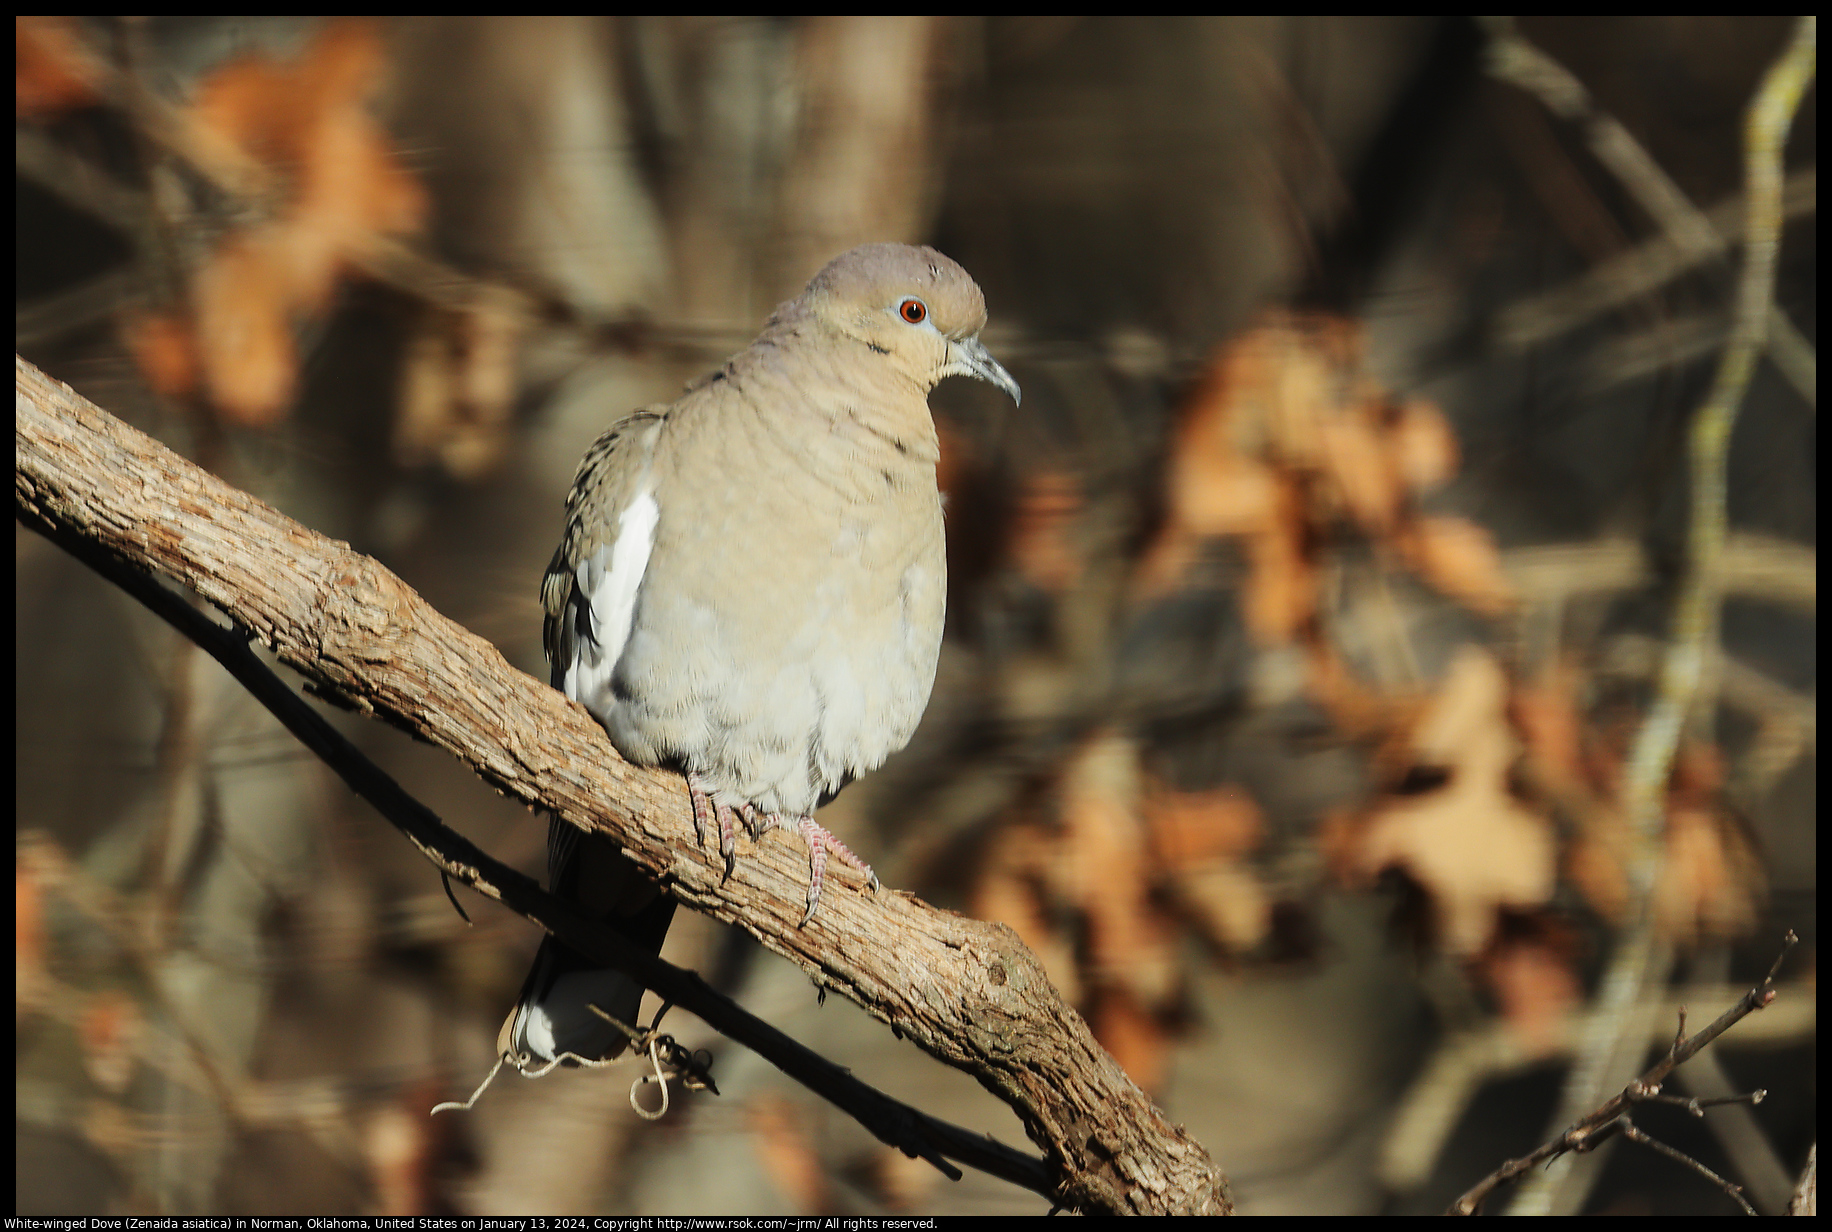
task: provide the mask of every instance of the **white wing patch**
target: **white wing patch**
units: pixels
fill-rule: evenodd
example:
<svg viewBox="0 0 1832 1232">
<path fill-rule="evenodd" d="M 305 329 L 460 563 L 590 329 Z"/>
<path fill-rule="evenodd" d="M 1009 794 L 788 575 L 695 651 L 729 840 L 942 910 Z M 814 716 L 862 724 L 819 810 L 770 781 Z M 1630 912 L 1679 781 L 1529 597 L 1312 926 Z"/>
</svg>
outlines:
<svg viewBox="0 0 1832 1232">
<path fill-rule="evenodd" d="M 612 677 L 631 631 L 636 600 L 653 547 L 659 511 L 652 489 L 644 488 L 619 517 L 617 538 L 609 553 L 610 568 L 605 570 L 603 550 L 575 566 L 575 593 L 583 599 L 589 611 L 588 637 L 579 639 L 580 650 L 564 673 L 563 692 L 596 713 L 599 699 L 608 698 Z M 586 650 L 586 642 L 595 643 L 595 650 Z"/>
<path fill-rule="evenodd" d="M 635 1016 L 636 1011 L 624 1007 L 633 987 L 630 978 L 612 969 L 573 971 L 559 977 L 541 999 L 524 1007 L 512 1038 L 517 1048 L 542 1064 L 569 1053 L 588 1058 L 602 1057 L 623 1045 L 627 1037 L 590 1011 L 594 1004 L 613 1014 Z"/>
<path fill-rule="evenodd" d="M 526 1051 L 536 1062 L 551 1062 L 556 1056 L 555 1032 L 553 1021 L 544 1004 L 538 1003 L 525 1007 L 519 1026 L 518 1051 Z"/>
</svg>

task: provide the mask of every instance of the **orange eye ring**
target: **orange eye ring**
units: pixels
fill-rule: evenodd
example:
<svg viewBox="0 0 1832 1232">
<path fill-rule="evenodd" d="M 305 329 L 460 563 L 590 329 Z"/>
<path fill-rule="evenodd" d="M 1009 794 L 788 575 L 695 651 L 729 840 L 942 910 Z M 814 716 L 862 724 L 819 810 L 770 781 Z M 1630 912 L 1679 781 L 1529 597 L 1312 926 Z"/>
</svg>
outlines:
<svg viewBox="0 0 1832 1232">
<path fill-rule="evenodd" d="M 903 300 L 899 305 L 898 312 L 901 318 L 907 323 L 914 325 L 920 324 L 927 319 L 928 311 L 926 304 L 919 298 L 911 297 Z"/>
</svg>

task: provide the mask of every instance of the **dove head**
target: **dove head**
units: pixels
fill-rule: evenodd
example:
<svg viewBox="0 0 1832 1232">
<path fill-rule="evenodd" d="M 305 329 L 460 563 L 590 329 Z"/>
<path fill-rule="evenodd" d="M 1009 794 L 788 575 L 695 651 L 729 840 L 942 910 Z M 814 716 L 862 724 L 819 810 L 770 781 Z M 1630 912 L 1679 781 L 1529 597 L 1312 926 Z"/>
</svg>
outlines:
<svg viewBox="0 0 1832 1232">
<path fill-rule="evenodd" d="M 855 248 L 834 259 L 812 279 L 794 307 L 879 354 L 917 382 L 925 392 L 948 375 L 963 375 L 990 382 L 1019 402 L 1022 393 L 1014 380 L 977 338 L 987 319 L 983 293 L 962 266 L 933 248 L 881 242 Z"/>
</svg>

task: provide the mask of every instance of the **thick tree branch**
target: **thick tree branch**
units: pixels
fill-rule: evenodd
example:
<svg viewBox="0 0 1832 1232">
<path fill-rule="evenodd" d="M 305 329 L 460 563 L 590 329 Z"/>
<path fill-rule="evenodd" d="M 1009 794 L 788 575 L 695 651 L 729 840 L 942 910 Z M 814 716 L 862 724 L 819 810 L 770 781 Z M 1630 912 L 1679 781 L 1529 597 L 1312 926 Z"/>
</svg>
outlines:
<svg viewBox="0 0 1832 1232">
<path fill-rule="evenodd" d="M 1231 1210 L 1226 1181 L 1200 1146 L 1166 1120 L 1093 1038 L 1082 1018 L 1062 1001 L 1038 962 L 1009 929 L 938 910 L 901 891 L 868 893 L 842 869 L 808 927 L 798 927 L 806 868 L 800 844 L 766 839 L 750 850 L 727 882 L 717 853 L 699 848 L 680 777 L 625 764 L 583 709 L 509 665 L 491 645 L 442 617 L 379 563 L 308 529 L 190 464 L 21 360 L 16 362 L 16 513 L 23 522 L 65 541 L 80 540 L 138 570 L 182 583 L 221 609 L 305 677 L 313 693 L 385 720 L 454 754 L 501 791 L 580 827 L 609 835 L 683 904 L 752 933 L 768 948 L 802 966 L 818 986 L 843 994 L 944 1062 L 967 1071 L 1017 1112 L 1059 1176 L 1058 1200 L 1090 1211 L 1219 1213 Z M 461 855 L 456 862 L 482 870 L 482 859 Z M 568 933 L 583 921 L 550 920 Z"/>
<path fill-rule="evenodd" d="M 928 1161 L 954 1180 L 962 1174 L 945 1161 L 948 1156 L 1053 1199 L 1055 1178 L 1043 1162 L 899 1103 L 747 1012 L 692 973 L 670 965 L 539 888 L 535 881 L 496 861 L 440 821 L 310 707 L 255 654 L 242 632 L 222 625 L 156 580 L 57 526 L 34 527 L 142 603 L 220 663 L 293 734 L 409 839 L 440 871 L 530 919 L 600 961 L 629 970 L 672 1005 L 682 1007 L 760 1055 L 858 1121 L 886 1143 Z M 234 1107 L 232 1093 L 224 1086 L 225 1106 Z"/>
</svg>

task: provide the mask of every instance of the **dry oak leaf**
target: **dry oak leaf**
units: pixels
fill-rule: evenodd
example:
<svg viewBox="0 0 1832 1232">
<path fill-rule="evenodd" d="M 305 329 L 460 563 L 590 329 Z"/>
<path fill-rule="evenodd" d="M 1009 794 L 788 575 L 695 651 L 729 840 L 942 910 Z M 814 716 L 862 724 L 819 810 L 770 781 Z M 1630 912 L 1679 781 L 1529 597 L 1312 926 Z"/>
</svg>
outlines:
<svg viewBox="0 0 1832 1232">
<path fill-rule="evenodd" d="M 929 1160 L 906 1155 L 901 1149 L 883 1144 L 872 1151 L 865 1164 L 865 1180 L 881 1202 L 893 1210 L 903 1211 L 914 1210 L 932 1199 L 943 1176 Z"/>
<path fill-rule="evenodd" d="M 1152 892 L 1159 875 L 1141 811 L 1142 775 L 1138 745 L 1121 732 L 1102 729 L 1084 741 L 1063 766 L 1048 805 L 1054 824 L 1025 819 L 1003 826 L 990 844 L 971 898 L 974 915 L 1007 923 L 1034 949 L 1066 998 L 1083 1010 L 1097 1036 L 1136 1080 L 1147 1085 L 1163 1074 L 1165 1030 L 1157 1018 L 1178 996 L 1182 984 L 1174 935 Z"/>
<path fill-rule="evenodd" d="M 1724 937 L 1748 934 L 1756 923 L 1757 901 L 1763 881 L 1760 862 L 1739 829 L 1716 808 L 1674 807 L 1668 813 L 1664 862 L 1654 896 L 1655 920 L 1665 934 L 1681 941 L 1693 941 L 1702 936 Z"/>
<path fill-rule="evenodd" d="M 1168 1063 L 1168 1031 L 1159 1012 L 1142 1004 L 1128 988 L 1111 985 L 1096 989 L 1086 1015 L 1090 1027 L 1096 1037 L 1132 1079 L 1147 1092 L 1162 1086 Z"/>
<path fill-rule="evenodd" d="M 1435 696 L 1397 742 L 1408 751 L 1413 766 L 1443 773 L 1443 784 L 1417 794 L 1389 795 L 1354 818 L 1331 824 L 1326 844 L 1339 875 L 1352 883 L 1364 883 L 1390 867 L 1404 871 L 1429 897 L 1442 946 L 1454 955 L 1474 955 L 1489 943 L 1502 910 L 1524 911 L 1546 902 L 1555 887 L 1556 869 L 1555 841 L 1547 820 L 1520 804 L 1509 791 L 1508 773 L 1519 749 L 1506 717 L 1508 682 L 1502 668 L 1488 651 L 1468 645 L 1457 654 Z"/>
<path fill-rule="evenodd" d="M 1272 902 L 1254 871 L 1240 862 L 1260 843 L 1264 830 L 1263 816 L 1253 798 L 1237 786 L 1225 785 L 1205 792 L 1181 792 L 1158 786 L 1146 794 L 1145 817 L 1158 863 L 1176 901 L 1209 942 L 1226 952 L 1237 953 L 1252 949 L 1265 939 L 1271 927 Z"/>
<path fill-rule="evenodd" d="M 1267 460 L 1263 407 L 1274 397 L 1264 388 L 1279 365 L 1266 354 L 1277 349 L 1277 338 L 1254 331 L 1224 346 L 1180 414 L 1168 461 L 1165 519 L 1134 580 L 1137 597 L 1148 600 L 1173 591 L 1205 540 L 1223 536 L 1255 537 L 1279 533 L 1281 482 Z"/>
<path fill-rule="evenodd" d="M 73 18 L 53 16 L 16 16 L 16 118 L 39 118 L 95 102 L 99 97 L 98 83 L 105 73 L 86 46 Z"/>
<path fill-rule="evenodd" d="M 1388 429 L 1391 453 L 1402 483 L 1412 493 L 1422 493 L 1442 485 L 1456 474 L 1460 458 L 1459 445 L 1450 424 L 1440 409 L 1427 400 L 1408 400 L 1394 411 Z"/>
<path fill-rule="evenodd" d="M 1665 936 L 1683 944 L 1704 937 L 1745 935 L 1753 926 L 1766 882 L 1762 863 L 1751 839 L 1718 799 L 1723 777 L 1721 757 L 1713 746 L 1692 741 L 1683 747 L 1676 759 L 1665 804 L 1662 862 L 1653 899 L 1655 922 Z M 1568 874 L 1588 900 L 1606 918 L 1620 921 L 1628 905 L 1628 885 L 1624 866 L 1631 844 L 1620 805 L 1598 810 L 1602 826 L 1578 837 L 1568 856 Z M 1599 772 L 1612 792 L 1620 791 L 1620 761 Z"/>
<path fill-rule="evenodd" d="M 124 315 L 120 323 L 120 333 L 124 344 L 145 381 L 156 393 L 173 398 L 183 397 L 195 391 L 200 375 L 197 342 L 189 315 L 171 312 L 135 312 Z"/>
<path fill-rule="evenodd" d="M 1541 673 L 1537 679 L 1518 684 L 1514 692 L 1510 709 L 1511 718 L 1524 743 L 1525 751 L 1543 782 L 1554 791 L 1567 794 L 1588 791 L 1584 753 L 1584 723 L 1579 703 L 1583 675 L 1576 664 L 1566 660 Z"/>
<path fill-rule="evenodd" d="M 46 966 L 43 887 L 37 870 L 22 859 L 16 862 L 15 900 L 16 918 L 16 1020 L 43 998 L 46 981 Z"/>
<path fill-rule="evenodd" d="M 1574 944 L 1556 928 L 1529 918 L 1526 928 L 1504 928 L 1488 949 L 1471 963 L 1472 973 L 1494 994 L 1502 1019 L 1509 1025 L 1528 1057 L 1544 1057 L 1555 1051 L 1563 1037 L 1563 1023 L 1580 1002 L 1582 990 L 1575 972 Z"/>
<path fill-rule="evenodd" d="M 527 319 L 502 291 L 481 289 L 462 310 L 428 307 L 420 313 L 404 353 L 393 435 L 393 454 L 401 465 L 414 468 L 436 460 L 450 476 L 472 482 L 493 470 L 507 451 L 517 380 L 517 360 Z"/>
<path fill-rule="evenodd" d="M 274 422 L 289 403 L 298 366 L 292 319 L 296 301 L 284 272 L 288 262 L 279 250 L 286 244 L 284 229 L 268 226 L 229 236 L 207 262 L 195 272 L 191 290 L 198 364 L 213 403 L 237 422 L 257 426 Z"/>
<path fill-rule="evenodd" d="M 1459 450 L 1442 412 L 1420 399 L 1396 405 L 1366 373 L 1360 326 L 1339 318 L 1280 314 L 1224 345 L 1181 414 L 1170 455 L 1165 520 L 1138 569 L 1134 596 L 1148 601 L 1175 588 L 1207 539 L 1240 537 L 1250 572 L 1240 600 L 1249 630 L 1264 644 L 1284 644 L 1296 638 L 1314 614 L 1317 601 L 1315 546 L 1334 522 L 1345 521 L 1397 552 L 1398 557 L 1440 591 L 1484 614 L 1503 614 L 1515 601 L 1488 535 L 1461 519 L 1420 517 L 1414 498 L 1454 475 Z"/>
<path fill-rule="evenodd" d="M 1108 730 L 1096 733 L 1079 748 L 1066 767 L 1059 786 L 1063 839 L 1063 891 L 1086 921 L 1090 984 L 1123 986 L 1146 1007 L 1160 1007 L 1175 995 L 1179 971 L 1172 939 L 1150 896 L 1155 876 L 1141 813 L 1143 785 L 1137 742 L 1122 733 Z"/>
<path fill-rule="evenodd" d="M 1159 863 L 1169 871 L 1198 866 L 1216 860 L 1237 860 L 1260 844 L 1265 825 L 1258 805 L 1242 788 L 1228 784 L 1202 791 L 1184 792 L 1157 783 L 1144 797 L 1144 816 Z"/>
<path fill-rule="evenodd" d="M 1034 821 L 1024 820 L 999 826 L 979 862 L 979 872 L 971 888 L 968 912 L 976 919 L 1007 924 L 1036 955 L 1067 1003 L 1081 1004 L 1084 991 L 1071 940 L 1051 923 L 1045 888 L 1053 879 L 1052 866 L 1056 861 L 1057 841 Z"/>
<path fill-rule="evenodd" d="M 1206 940 L 1224 953 L 1239 954 L 1252 950 L 1265 942 L 1272 929 L 1274 903 L 1255 871 L 1242 865 L 1217 861 L 1172 873 L 1169 884 L 1177 903 Z"/>
<path fill-rule="evenodd" d="M 84 1067 L 97 1086 L 110 1094 L 119 1095 L 126 1091 L 134 1073 L 137 1043 L 142 1025 L 140 1007 L 130 996 L 118 990 L 107 990 L 87 999 L 77 1025 L 77 1033 L 81 1042 Z"/>
<path fill-rule="evenodd" d="M 1339 652 L 1322 638 L 1312 635 L 1304 646 L 1305 690 L 1344 736 L 1352 740 L 1380 739 L 1385 737 L 1418 711 L 1418 699 L 1397 697 L 1374 688 L 1356 676 Z"/>
<path fill-rule="evenodd" d="M 296 383 L 298 364 L 292 330 L 297 320 L 326 311 L 337 283 L 381 236 L 417 231 L 427 212 L 426 194 L 415 179 L 401 167 L 382 128 L 367 109 L 386 68 L 385 49 L 374 23 L 357 20 L 329 21 L 294 61 L 252 52 L 220 67 L 201 82 L 187 114 L 202 144 L 229 150 L 229 161 L 253 161 L 272 173 L 276 189 L 265 220 L 228 233 L 192 277 L 190 306 L 198 367 L 214 406 L 235 421 L 255 425 L 269 424 L 285 413 Z M 164 369 L 183 370 L 168 360 Z"/>
<path fill-rule="evenodd" d="M 1393 538 L 1403 558 L 1417 574 L 1436 589 L 1482 615 L 1499 616 L 1511 611 L 1518 599 L 1504 572 L 1492 536 L 1487 530 L 1463 518 L 1444 516 L 1411 518 L 1396 530 Z"/>
</svg>

